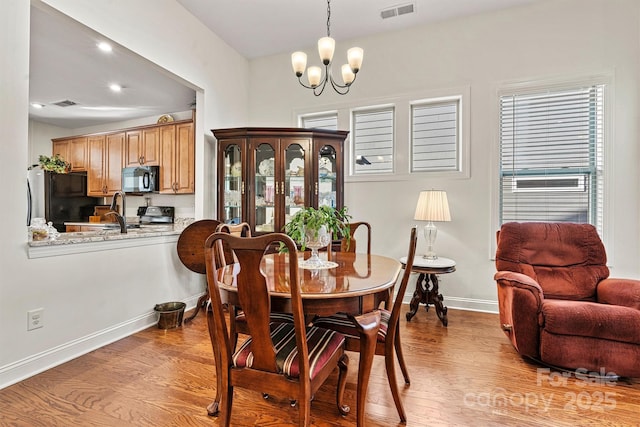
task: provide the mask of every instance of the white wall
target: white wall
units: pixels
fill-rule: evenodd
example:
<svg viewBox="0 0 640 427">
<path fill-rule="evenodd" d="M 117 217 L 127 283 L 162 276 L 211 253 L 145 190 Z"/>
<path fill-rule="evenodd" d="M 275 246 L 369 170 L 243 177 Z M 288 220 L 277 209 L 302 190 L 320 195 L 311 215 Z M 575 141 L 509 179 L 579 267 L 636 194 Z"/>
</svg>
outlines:
<svg viewBox="0 0 640 427">
<path fill-rule="evenodd" d="M 0 169 L 0 180 L 3 184 L 3 207 L 0 211 L 2 234 L 0 243 L 0 388 L 88 350 L 154 323 L 153 307 L 156 303 L 180 300 L 193 304 L 204 288 L 203 277 L 184 269 L 177 257 L 174 242 L 149 246 L 28 260 L 26 250 L 26 167 L 41 148 L 28 149 L 29 1 L 10 1 L 4 2 L 0 22 L 0 125 L 3 135 L 0 141 L 3 165 Z M 212 164 L 215 152 L 209 128 L 247 125 L 248 109 L 248 62 L 208 30 L 173 0 L 94 0 L 49 0 L 39 3 L 39 7 L 52 7 L 70 16 L 191 83 L 197 90 L 198 115 L 196 125 L 196 192 L 193 210 L 197 217 L 213 217 L 214 197 Z M 27 310 L 44 307 L 44 327 L 30 332 L 26 330 Z"/>
<path fill-rule="evenodd" d="M 493 209 L 497 185 L 497 90 L 505 83 L 609 73 L 613 78 L 613 94 L 609 168 L 609 196 L 611 235 L 606 239 L 614 276 L 640 277 L 638 235 L 638 133 L 639 19 L 640 3 L 635 0 L 555 0 L 407 30 L 338 43 L 334 57 L 339 65 L 348 48 L 355 45 L 365 48 L 363 67 L 350 93 L 343 98 L 330 92 L 316 98 L 298 84 L 291 70 L 289 55 L 285 54 L 251 60 L 250 120 L 252 125 L 295 126 L 295 111 L 325 111 L 352 105 L 376 104 L 399 95 L 413 95 L 419 98 L 424 93 L 456 87 L 470 87 L 471 143 L 471 174 L 469 179 L 434 178 L 424 175 L 408 179 L 394 177 L 378 182 L 350 181 L 345 185 L 345 202 L 355 219 L 369 221 L 373 228 L 373 251 L 398 258 L 406 252 L 406 243 L 419 191 L 430 188 L 447 190 L 453 220 L 449 223 L 438 223 L 437 253 L 456 259 L 458 266 L 455 273 L 441 277 L 441 289 L 449 306 L 497 310 L 492 256 L 496 230 Z M 406 130 L 400 128 L 397 154 L 407 154 Z M 307 52 L 310 62 L 318 64 L 316 47 L 310 46 Z M 424 250 L 425 243 L 421 236 L 418 251 Z"/>
</svg>

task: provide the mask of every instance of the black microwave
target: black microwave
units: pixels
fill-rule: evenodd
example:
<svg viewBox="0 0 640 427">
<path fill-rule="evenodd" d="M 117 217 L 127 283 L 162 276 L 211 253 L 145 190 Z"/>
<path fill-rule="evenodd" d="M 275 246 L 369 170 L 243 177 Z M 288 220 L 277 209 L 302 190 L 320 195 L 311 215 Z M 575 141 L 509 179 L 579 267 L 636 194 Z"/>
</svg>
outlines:
<svg viewBox="0 0 640 427">
<path fill-rule="evenodd" d="M 138 166 L 136 167 L 128 167 L 122 169 L 122 190 L 126 193 L 145 193 L 158 191 L 159 183 L 159 166 Z"/>
</svg>

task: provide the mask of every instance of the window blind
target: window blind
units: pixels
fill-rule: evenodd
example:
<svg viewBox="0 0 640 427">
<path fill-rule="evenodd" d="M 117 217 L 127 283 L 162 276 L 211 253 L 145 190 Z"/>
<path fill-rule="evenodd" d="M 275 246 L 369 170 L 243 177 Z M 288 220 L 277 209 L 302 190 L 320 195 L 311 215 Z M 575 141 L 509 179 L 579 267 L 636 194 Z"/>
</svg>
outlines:
<svg viewBox="0 0 640 427">
<path fill-rule="evenodd" d="M 394 125 L 394 109 L 391 107 L 381 109 L 361 111 L 354 111 L 352 120 L 353 124 L 353 136 L 355 167 L 355 174 L 380 173 L 384 173 L 393 172 L 393 147 Z"/>
<path fill-rule="evenodd" d="M 438 103 L 416 104 L 411 106 L 412 134 L 412 155 L 411 172 L 446 171 L 459 171 L 459 157 L 458 110 L 459 100 Z"/>
<path fill-rule="evenodd" d="M 301 124 L 303 128 L 307 128 L 309 129 L 313 128 L 331 130 L 338 130 L 338 120 L 337 113 L 332 113 L 325 115 L 301 116 Z"/>
<path fill-rule="evenodd" d="M 512 221 L 545 221 L 591 223 L 602 232 L 603 201 L 604 85 L 595 85 L 590 87 L 548 91 L 543 93 L 504 95 L 500 99 L 500 223 Z"/>
</svg>

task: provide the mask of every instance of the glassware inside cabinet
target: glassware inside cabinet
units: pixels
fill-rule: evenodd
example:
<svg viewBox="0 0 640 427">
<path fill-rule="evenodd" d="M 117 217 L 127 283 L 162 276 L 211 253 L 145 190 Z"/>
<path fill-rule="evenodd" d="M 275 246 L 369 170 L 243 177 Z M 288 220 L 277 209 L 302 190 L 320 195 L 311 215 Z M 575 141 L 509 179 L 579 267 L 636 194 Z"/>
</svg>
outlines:
<svg viewBox="0 0 640 427">
<path fill-rule="evenodd" d="M 325 145 L 319 150 L 318 169 L 318 187 L 316 192 L 318 197 L 318 205 L 336 207 L 337 187 L 337 180 L 336 176 L 337 166 L 337 154 L 335 149 L 333 146 Z"/>
<path fill-rule="evenodd" d="M 228 223 L 238 223 L 242 222 L 243 214 L 243 200 L 244 188 L 241 154 L 241 150 L 238 145 L 232 144 L 225 149 L 224 160 L 224 198 L 222 202 L 224 207 L 224 215 L 223 222 Z"/>
<path fill-rule="evenodd" d="M 255 177 L 255 183 L 254 202 L 256 209 L 255 216 L 255 230 L 258 232 L 270 232 L 274 231 L 274 224 L 275 204 L 276 196 L 279 192 L 275 178 L 275 150 L 270 144 L 260 144 L 257 148 L 255 154 L 255 168 L 256 172 Z"/>
<path fill-rule="evenodd" d="M 285 179 L 284 184 L 285 206 L 285 224 L 289 221 L 290 217 L 300 210 L 305 204 L 305 150 L 298 144 L 292 144 L 287 147 L 285 154 Z"/>
</svg>

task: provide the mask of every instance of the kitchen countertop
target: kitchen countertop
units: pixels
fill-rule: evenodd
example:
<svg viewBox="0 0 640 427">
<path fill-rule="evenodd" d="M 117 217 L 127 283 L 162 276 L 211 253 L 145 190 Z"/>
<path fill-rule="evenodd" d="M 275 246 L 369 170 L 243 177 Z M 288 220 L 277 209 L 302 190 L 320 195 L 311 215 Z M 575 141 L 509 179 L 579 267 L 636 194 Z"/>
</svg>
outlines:
<svg viewBox="0 0 640 427">
<path fill-rule="evenodd" d="M 80 253 L 87 250 L 91 251 L 109 249 L 117 247 L 128 247 L 134 245 L 143 245 L 175 241 L 187 225 L 191 223 L 194 219 L 177 218 L 174 224 L 148 225 L 142 225 L 138 228 L 127 229 L 127 233 L 120 233 L 119 228 L 98 229 L 94 231 L 88 231 L 61 233 L 56 237 L 33 241 L 29 238 L 28 245 L 29 258 L 76 253 Z M 90 224 L 100 226 L 102 223 L 83 223 Z M 43 252 L 51 252 L 50 255 Z"/>
</svg>

